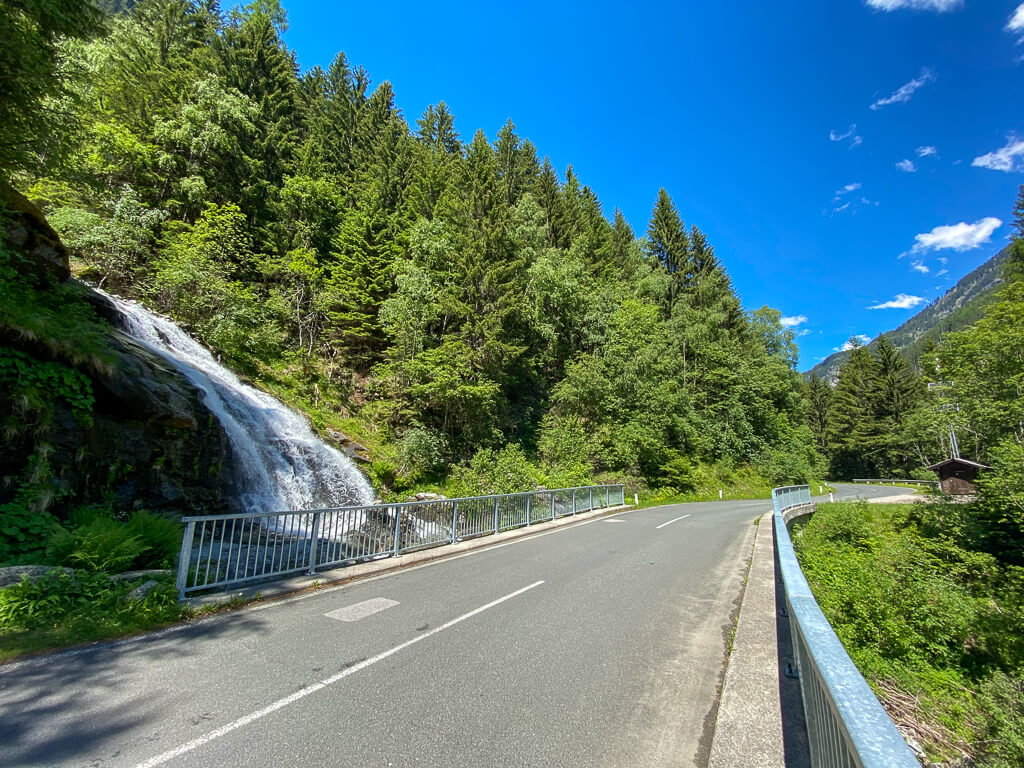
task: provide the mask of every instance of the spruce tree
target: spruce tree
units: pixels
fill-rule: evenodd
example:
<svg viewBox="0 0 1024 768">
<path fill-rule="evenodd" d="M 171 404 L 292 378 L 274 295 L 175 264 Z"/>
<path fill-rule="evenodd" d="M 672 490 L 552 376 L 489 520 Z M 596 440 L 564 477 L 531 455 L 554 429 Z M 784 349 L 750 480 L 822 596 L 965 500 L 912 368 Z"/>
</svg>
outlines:
<svg viewBox="0 0 1024 768">
<path fill-rule="evenodd" d="M 661 188 L 648 226 L 646 250 L 648 257 L 660 264 L 671 277 L 665 299 L 666 312 L 670 315 L 683 289 L 693 279 L 693 266 L 690 250 L 690 242 L 680 216 L 666 190 Z"/>
</svg>

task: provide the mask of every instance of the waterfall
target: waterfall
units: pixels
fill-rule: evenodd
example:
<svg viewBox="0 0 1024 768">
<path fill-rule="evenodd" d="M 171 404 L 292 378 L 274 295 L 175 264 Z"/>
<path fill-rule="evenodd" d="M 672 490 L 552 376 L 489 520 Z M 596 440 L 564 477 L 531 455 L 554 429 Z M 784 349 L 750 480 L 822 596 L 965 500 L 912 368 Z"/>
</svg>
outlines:
<svg viewBox="0 0 1024 768">
<path fill-rule="evenodd" d="M 165 359 L 202 393 L 204 404 L 219 420 L 230 441 L 234 460 L 233 476 L 240 504 L 248 512 L 271 512 L 372 504 L 373 492 L 367 481 L 349 458 L 317 437 L 306 419 L 271 396 L 242 382 L 229 370 L 220 364 L 209 351 L 169 320 L 150 312 L 138 304 L 98 291 L 116 306 L 124 320 L 123 330 L 148 349 Z"/>
</svg>

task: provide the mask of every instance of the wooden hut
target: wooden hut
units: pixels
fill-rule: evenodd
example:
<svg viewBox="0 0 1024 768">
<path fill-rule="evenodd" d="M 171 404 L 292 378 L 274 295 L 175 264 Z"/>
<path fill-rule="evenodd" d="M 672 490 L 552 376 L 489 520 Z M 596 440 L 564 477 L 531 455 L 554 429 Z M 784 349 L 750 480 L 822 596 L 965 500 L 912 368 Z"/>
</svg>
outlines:
<svg viewBox="0 0 1024 768">
<path fill-rule="evenodd" d="M 938 476 L 942 492 L 948 495 L 965 495 L 977 493 L 976 478 L 979 471 L 990 468 L 985 465 L 958 457 L 948 459 L 926 468 L 930 470 L 936 472 Z"/>
</svg>

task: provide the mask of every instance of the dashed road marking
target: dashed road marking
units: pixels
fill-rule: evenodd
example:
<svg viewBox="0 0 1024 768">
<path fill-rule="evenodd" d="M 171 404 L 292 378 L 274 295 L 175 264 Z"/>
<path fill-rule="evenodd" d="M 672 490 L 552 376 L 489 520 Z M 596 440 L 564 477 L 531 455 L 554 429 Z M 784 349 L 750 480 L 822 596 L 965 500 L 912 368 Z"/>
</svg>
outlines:
<svg viewBox="0 0 1024 768">
<path fill-rule="evenodd" d="M 326 617 L 346 622 L 355 622 L 400 604 L 399 602 L 385 598 L 377 597 L 325 613 Z"/>
</svg>

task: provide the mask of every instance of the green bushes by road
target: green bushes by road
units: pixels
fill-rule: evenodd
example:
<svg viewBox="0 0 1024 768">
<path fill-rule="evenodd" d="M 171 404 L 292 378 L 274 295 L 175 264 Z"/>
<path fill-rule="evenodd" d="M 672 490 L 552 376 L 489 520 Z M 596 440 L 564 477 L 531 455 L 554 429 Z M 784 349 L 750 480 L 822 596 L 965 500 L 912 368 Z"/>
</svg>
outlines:
<svg viewBox="0 0 1024 768">
<path fill-rule="evenodd" d="M 883 505 L 855 502 L 822 505 L 808 523 L 794 530 L 794 542 L 803 569 L 820 606 L 853 659 L 897 723 L 908 727 L 933 761 L 970 755 L 978 767 L 1009 768 L 1024 765 L 1024 569 L 1019 559 L 994 546 L 992 523 L 978 505 L 948 504 Z"/>
</svg>

